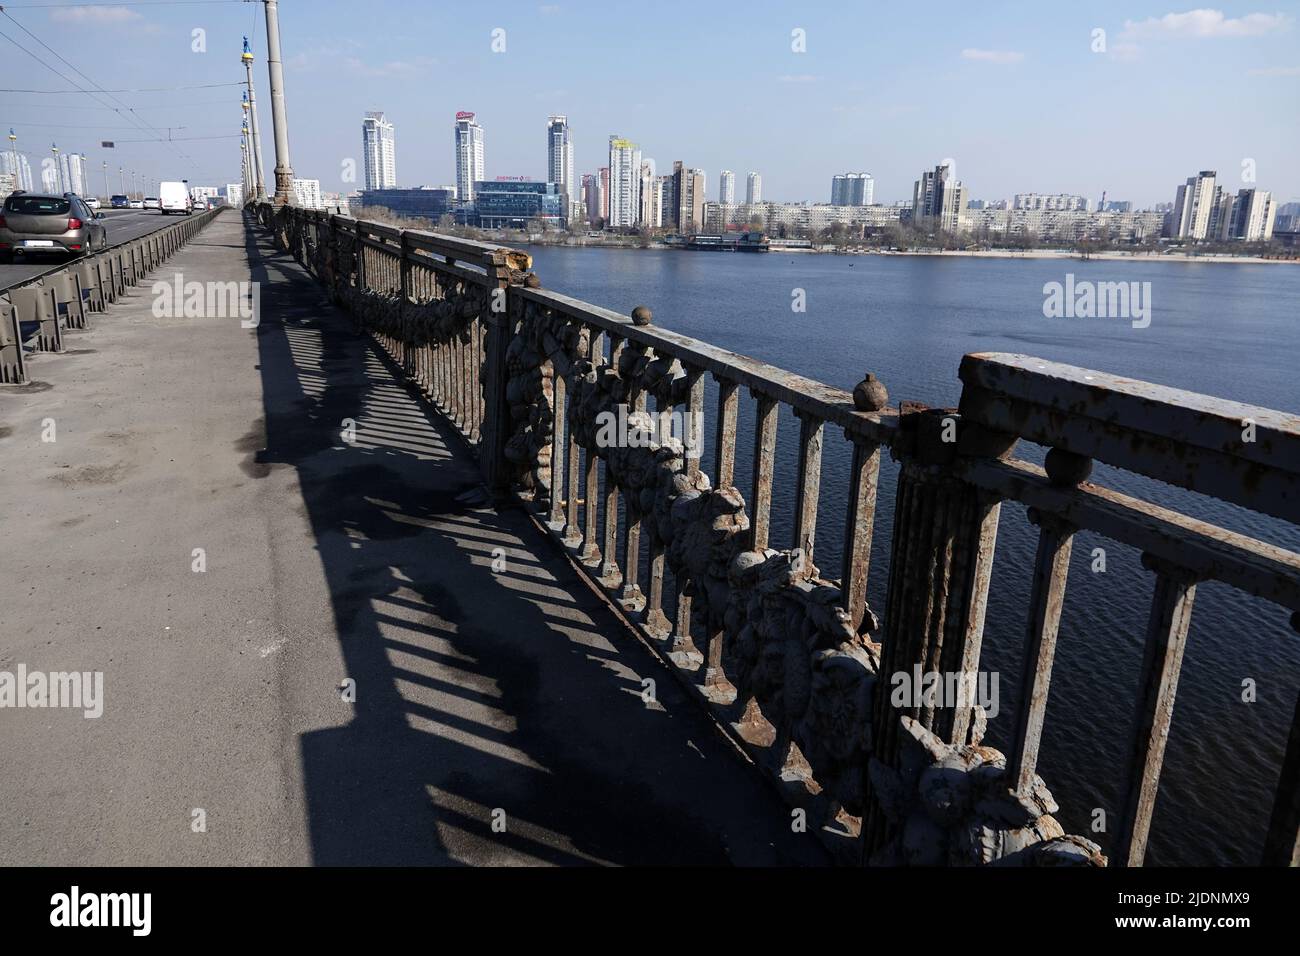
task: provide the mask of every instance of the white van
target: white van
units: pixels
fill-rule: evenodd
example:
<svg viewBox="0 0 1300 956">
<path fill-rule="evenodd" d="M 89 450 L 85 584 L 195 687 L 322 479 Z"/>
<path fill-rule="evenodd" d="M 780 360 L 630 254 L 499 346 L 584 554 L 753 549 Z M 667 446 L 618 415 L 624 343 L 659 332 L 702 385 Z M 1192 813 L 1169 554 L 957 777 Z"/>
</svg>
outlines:
<svg viewBox="0 0 1300 956">
<path fill-rule="evenodd" d="M 174 212 L 190 215 L 192 210 L 188 190 L 184 182 L 160 182 L 159 199 L 161 214 L 166 215 Z"/>
</svg>

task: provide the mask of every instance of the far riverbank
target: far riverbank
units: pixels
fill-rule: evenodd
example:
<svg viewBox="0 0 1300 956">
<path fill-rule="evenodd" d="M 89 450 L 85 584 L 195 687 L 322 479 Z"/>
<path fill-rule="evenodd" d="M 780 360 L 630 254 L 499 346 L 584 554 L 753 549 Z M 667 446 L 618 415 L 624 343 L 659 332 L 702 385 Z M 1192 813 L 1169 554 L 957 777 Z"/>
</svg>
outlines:
<svg viewBox="0 0 1300 956">
<path fill-rule="evenodd" d="M 1100 251 L 1084 254 L 1074 249 L 1034 249 L 948 250 L 932 249 L 896 250 L 863 247 L 837 248 L 828 246 L 787 248 L 774 245 L 769 252 L 780 254 L 842 255 L 896 257 L 942 257 L 946 258 L 1103 261 L 1256 264 L 1300 264 L 1300 258 L 1269 258 L 1251 255 L 1236 255 L 1220 253 L 1187 253 L 1179 251 L 1152 252 Z M 625 237 L 598 238 L 584 237 L 571 241 L 557 241 L 534 237 L 521 237 L 517 234 L 492 235 L 490 241 L 516 246 L 538 246 L 554 248 L 591 248 L 648 251 L 674 250 L 689 253 L 710 255 L 725 254 L 728 250 L 688 249 L 682 246 L 658 242 L 645 243 Z"/>
<path fill-rule="evenodd" d="M 904 251 L 872 249 L 846 253 L 851 254 L 890 256 L 916 256 L 1043 260 L 1064 259 L 1149 262 L 1284 264 L 1300 265 L 1300 258 L 1283 259 L 1254 256 L 1236 256 L 1227 254 L 1135 253 L 1111 251 L 1095 252 L 1085 255 L 1075 250 L 913 250 Z"/>
</svg>

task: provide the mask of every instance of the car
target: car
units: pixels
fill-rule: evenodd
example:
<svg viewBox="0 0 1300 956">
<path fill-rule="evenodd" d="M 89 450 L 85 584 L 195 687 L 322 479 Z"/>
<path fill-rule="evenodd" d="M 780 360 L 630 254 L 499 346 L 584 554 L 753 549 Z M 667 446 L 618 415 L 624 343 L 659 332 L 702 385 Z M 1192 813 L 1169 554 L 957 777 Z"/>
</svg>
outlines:
<svg viewBox="0 0 1300 956">
<path fill-rule="evenodd" d="M 143 209 L 143 201 L 138 199 L 134 199 L 129 201 L 129 208 L 134 209 Z"/>
<path fill-rule="evenodd" d="M 126 195 L 118 194 L 110 197 L 110 207 L 114 209 L 122 209 L 130 207 L 130 200 Z"/>
<path fill-rule="evenodd" d="M 148 209 L 161 209 L 159 198 L 155 197 L 146 197 L 143 201 L 143 208 Z"/>
<path fill-rule="evenodd" d="M 162 214 L 167 215 L 173 213 L 190 215 L 192 211 L 193 204 L 185 182 L 181 181 L 166 181 L 160 183 L 160 206 Z"/>
<path fill-rule="evenodd" d="M 18 192 L 8 196 L 0 210 L 0 259 L 11 261 L 18 255 L 25 257 L 30 254 L 65 253 L 74 257 L 107 248 L 109 243 L 103 213 L 91 210 L 82 199 L 74 194 L 54 195 Z"/>
<path fill-rule="evenodd" d="M 97 197 L 87 197 L 85 200 L 87 206 L 92 210 L 97 211 L 102 208 L 101 200 Z"/>
</svg>

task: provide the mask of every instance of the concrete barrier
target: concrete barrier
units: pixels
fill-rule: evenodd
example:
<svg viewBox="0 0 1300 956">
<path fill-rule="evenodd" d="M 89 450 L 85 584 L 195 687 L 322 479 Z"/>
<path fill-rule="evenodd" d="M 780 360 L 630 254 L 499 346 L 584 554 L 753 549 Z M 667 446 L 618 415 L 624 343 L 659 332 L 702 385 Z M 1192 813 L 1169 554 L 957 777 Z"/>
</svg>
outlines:
<svg viewBox="0 0 1300 956">
<path fill-rule="evenodd" d="M 0 296 L 0 384 L 23 384 L 26 380 L 24 360 L 17 310 L 7 296 Z"/>
<path fill-rule="evenodd" d="M 70 271 L 76 274 L 81 286 L 82 300 L 84 305 L 88 311 L 103 311 L 105 307 L 105 299 L 102 288 L 99 274 L 102 258 L 97 255 L 85 257 L 76 261 L 70 265 Z"/>
<path fill-rule="evenodd" d="M 115 299 L 123 294 L 127 286 L 126 272 L 128 259 L 123 249 L 115 248 L 109 253 Z"/>
<path fill-rule="evenodd" d="M 66 326 L 73 329 L 84 330 L 89 328 L 89 323 L 83 290 L 78 273 L 71 268 L 47 278 L 54 296 L 57 310 L 62 316 L 66 316 Z"/>
<path fill-rule="evenodd" d="M 137 285 L 143 272 L 139 243 L 133 240 L 127 243 L 122 251 L 125 259 L 124 268 L 124 276 L 125 284 L 130 287 Z"/>
<path fill-rule="evenodd" d="M 40 351 L 63 352 L 63 326 L 54 289 L 42 279 L 36 282 L 10 290 L 7 294 L 17 311 L 20 324 L 34 322 L 40 324 L 36 336 L 36 349 Z"/>
</svg>

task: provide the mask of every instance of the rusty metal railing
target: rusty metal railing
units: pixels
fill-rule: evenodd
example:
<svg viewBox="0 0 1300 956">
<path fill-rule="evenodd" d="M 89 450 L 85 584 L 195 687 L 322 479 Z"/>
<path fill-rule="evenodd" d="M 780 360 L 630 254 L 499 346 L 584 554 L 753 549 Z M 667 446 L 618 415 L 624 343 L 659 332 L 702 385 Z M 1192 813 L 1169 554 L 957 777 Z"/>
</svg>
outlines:
<svg viewBox="0 0 1300 956">
<path fill-rule="evenodd" d="M 647 309 L 625 316 L 541 288 L 521 251 L 263 203 L 255 212 L 429 395 L 477 451 L 488 488 L 528 501 L 538 521 L 773 779 L 800 782 L 783 792 L 847 837 L 832 849 L 877 863 L 1106 862 L 1092 842 L 1065 834 L 1051 816 L 1057 807 L 1037 771 L 1072 542 L 1082 529 L 1139 549 L 1154 581 L 1114 859 L 1124 866 L 1143 863 L 1197 584 L 1214 579 L 1280 606 L 1300 630 L 1300 555 L 1088 482 L 1094 460 L 1300 524 L 1300 422 L 1297 417 L 1018 355 L 970 354 L 961 362 L 962 398 L 957 410 L 889 403 L 883 386 L 869 376 L 850 393 L 655 326 Z M 966 675 L 978 671 L 1001 504 L 1023 503 L 1039 531 L 1025 626 L 1022 692 L 1007 757 L 982 745 L 986 714 L 968 703 L 897 702 L 884 690 L 889 676 L 913 670 Z M 1300 708 L 1296 709 L 1267 836 L 1265 863 L 1300 863 Z M 878 619 L 866 601 L 882 452 L 899 462 L 884 612 Z M 619 408 L 644 439 L 648 414 L 681 413 L 714 435 L 711 462 L 673 437 L 611 444 L 599 432 Z M 772 540 L 777 435 L 782 408 L 798 422 L 793 521 L 788 542 Z M 818 528 L 824 448 L 839 440 L 848 449 L 847 501 L 842 527 Z M 740 403 L 752 406 L 752 477 L 744 490 L 736 487 Z M 815 563 L 826 532 L 844 540 L 837 576 L 824 577 Z M 1048 448 L 1043 468 L 1013 456 L 1022 438 Z M 945 804 L 925 784 L 926 767 L 948 774 Z"/>
<path fill-rule="evenodd" d="M 1021 355 L 973 354 L 962 359 L 961 424 L 987 433 L 1026 439 L 1049 448 L 1043 471 L 1015 459 L 964 458 L 953 465 L 966 482 L 985 493 L 1026 503 L 1040 530 L 1028 617 L 1024 685 L 1028 690 L 1018 713 L 1010 766 L 1018 786 L 1026 786 L 1035 766 L 1046 709 L 1059 619 L 1065 593 L 1070 550 L 1075 533 L 1085 528 L 1139 549 L 1154 579 L 1135 714 L 1135 732 L 1128 757 L 1117 855 L 1126 865 L 1141 865 L 1154 810 L 1197 585 L 1215 579 L 1293 611 L 1293 622 L 1300 621 L 1300 555 L 1086 482 L 1094 460 L 1295 523 L 1300 523 L 1300 417 Z M 1294 858 L 1297 792 L 1286 793 L 1283 775 L 1266 852 L 1276 861 L 1280 852 Z M 1282 832 L 1290 803 L 1291 835 Z"/>
<path fill-rule="evenodd" d="M 505 288 L 511 281 L 520 282 L 531 261 L 525 254 L 495 246 L 313 211 L 260 204 L 251 207 L 260 222 L 277 230 L 277 239 L 329 288 L 336 302 L 352 311 L 359 327 L 368 330 L 478 453 L 491 486 L 505 488 L 505 468 L 500 434 L 489 434 L 492 423 L 487 421 L 488 395 L 495 395 L 493 407 L 499 407 L 505 388 L 503 361 L 487 362 L 486 355 L 503 356 L 507 343 Z"/>
</svg>

